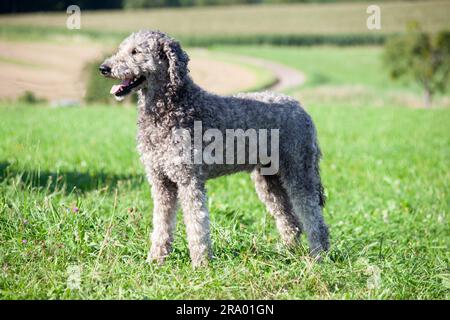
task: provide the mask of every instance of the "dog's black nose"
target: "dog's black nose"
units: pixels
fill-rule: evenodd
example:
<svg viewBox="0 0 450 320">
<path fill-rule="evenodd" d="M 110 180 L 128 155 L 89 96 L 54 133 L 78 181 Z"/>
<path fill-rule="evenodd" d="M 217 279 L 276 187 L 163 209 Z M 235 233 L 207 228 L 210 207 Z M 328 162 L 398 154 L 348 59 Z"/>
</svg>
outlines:
<svg viewBox="0 0 450 320">
<path fill-rule="evenodd" d="M 99 71 L 100 71 L 102 75 L 109 75 L 111 72 L 111 68 L 109 66 L 102 64 L 101 66 L 100 64 Z"/>
</svg>

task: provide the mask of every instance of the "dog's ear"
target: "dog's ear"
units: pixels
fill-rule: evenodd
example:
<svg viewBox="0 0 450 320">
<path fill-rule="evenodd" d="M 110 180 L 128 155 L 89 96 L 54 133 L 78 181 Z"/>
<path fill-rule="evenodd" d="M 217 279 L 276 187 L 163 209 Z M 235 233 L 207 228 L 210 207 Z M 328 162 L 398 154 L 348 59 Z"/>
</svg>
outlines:
<svg viewBox="0 0 450 320">
<path fill-rule="evenodd" d="M 180 87 L 183 83 L 188 72 L 188 64 L 189 58 L 187 54 L 182 50 L 180 44 L 176 41 L 172 39 L 166 39 L 163 43 L 162 53 L 168 61 L 168 71 L 170 79 L 170 86 L 173 91 Z"/>
</svg>

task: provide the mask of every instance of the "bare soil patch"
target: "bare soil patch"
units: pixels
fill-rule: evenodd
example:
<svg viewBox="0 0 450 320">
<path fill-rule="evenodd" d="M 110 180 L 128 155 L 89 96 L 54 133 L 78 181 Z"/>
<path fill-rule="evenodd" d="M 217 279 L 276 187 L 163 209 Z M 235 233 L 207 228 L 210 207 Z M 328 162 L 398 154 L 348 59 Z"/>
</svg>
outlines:
<svg viewBox="0 0 450 320">
<path fill-rule="evenodd" d="M 100 58 L 102 56 L 103 48 L 94 44 L 56 44 L 32 42 L 28 43 L 20 42 L 10 42 L 0 41 L 0 67 L 3 71 L 0 74 L 0 85 L 3 89 L 0 93 L 0 98 L 15 98 L 20 95 L 25 91 L 32 91 L 36 96 L 45 98 L 50 100 L 65 99 L 81 99 L 84 93 L 83 69 L 86 63 L 91 60 Z"/>
<path fill-rule="evenodd" d="M 222 61 L 196 54 L 195 51 L 191 55 L 191 61 L 189 62 L 192 79 L 202 87 L 212 92 L 219 94 L 227 94 L 232 93 L 252 87 L 258 82 L 257 75 L 246 68 L 238 65 Z"/>
<path fill-rule="evenodd" d="M 26 91 L 31 91 L 37 96 L 51 101 L 65 99 L 81 100 L 85 92 L 85 82 L 83 69 L 88 62 L 102 57 L 107 51 L 112 53 L 113 49 L 91 43 L 82 43 L 78 44 L 66 43 L 10 42 L 6 41 L 0 41 L 0 67 L 2 71 L 0 75 L 0 98 L 6 98 L 15 99 Z M 192 51 L 190 66 L 191 74 L 195 81 L 205 88 L 213 92 L 221 94 L 231 93 L 251 87 L 258 81 L 257 76 L 245 67 L 222 61 L 217 61 L 210 57 L 195 54 L 195 50 Z"/>
</svg>

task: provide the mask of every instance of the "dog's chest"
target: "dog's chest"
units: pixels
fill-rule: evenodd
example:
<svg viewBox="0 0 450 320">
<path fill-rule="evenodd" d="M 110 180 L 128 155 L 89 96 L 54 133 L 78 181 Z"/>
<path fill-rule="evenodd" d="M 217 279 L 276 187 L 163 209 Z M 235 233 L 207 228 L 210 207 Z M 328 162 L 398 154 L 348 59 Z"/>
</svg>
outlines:
<svg viewBox="0 0 450 320">
<path fill-rule="evenodd" d="M 155 171 L 160 171 L 165 172 L 173 170 L 180 165 L 178 150 L 174 144 L 174 139 L 172 134 L 172 130 L 164 130 L 151 126 L 140 126 L 138 129 L 137 144 L 137 148 L 141 158 L 141 160 L 146 168 Z"/>
</svg>

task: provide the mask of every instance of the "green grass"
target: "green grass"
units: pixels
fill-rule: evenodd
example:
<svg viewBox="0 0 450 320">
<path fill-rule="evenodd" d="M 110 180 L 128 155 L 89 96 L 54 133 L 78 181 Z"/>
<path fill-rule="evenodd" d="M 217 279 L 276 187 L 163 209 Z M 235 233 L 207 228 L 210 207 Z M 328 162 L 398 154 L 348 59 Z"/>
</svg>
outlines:
<svg viewBox="0 0 450 320">
<path fill-rule="evenodd" d="M 268 46 L 215 46 L 210 49 L 219 53 L 224 52 L 257 57 L 278 62 L 294 68 L 305 74 L 306 82 L 299 88 L 291 88 L 288 93 L 294 95 L 307 105 L 312 104 L 319 104 L 334 105 L 339 104 L 359 106 L 405 106 L 422 107 L 423 90 L 417 83 L 404 80 L 397 81 L 390 78 L 387 69 L 382 62 L 383 48 L 372 46 L 347 47 L 327 46 L 304 47 Z M 450 84 L 444 94 L 438 93 L 434 96 L 434 107 L 449 107 Z"/>
<path fill-rule="evenodd" d="M 205 35 L 201 34 L 177 34 L 169 33 L 185 46 L 202 47 L 207 47 L 213 45 L 278 45 L 301 46 L 324 45 L 337 45 L 341 46 L 360 45 L 376 45 L 383 44 L 390 35 L 378 33 L 374 34 L 298 34 L 294 33 L 284 34 L 234 34 L 230 35 L 224 34 Z M 116 45 L 131 33 L 123 31 L 97 30 L 85 30 L 85 29 L 74 31 L 56 27 L 11 25 L 3 25 L 0 29 L 0 39 L 11 41 L 40 41 L 44 40 L 53 43 L 64 43 L 68 41 L 76 41 L 80 42 L 93 41 L 111 45 Z"/>
<path fill-rule="evenodd" d="M 131 32 L 144 28 L 162 30 L 182 40 L 185 45 L 204 46 L 215 44 L 271 44 L 284 45 L 339 44 L 343 45 L 356 44 L 378 44 L 384 41 L 386 35 L 403 32 L 408 21 L 416 20 L 423 26 L 424 30 L 433 32 L 450 28 L 450 21 L 447 13 L 450 9 L 450 1 L 420 1 L 384 1 L 379 3 L 381 10 L 382 28 L 378 31 L 367 30 L 366 21 L 368 17 L 366 10 L 372 2 L 266 5 L 155 9 L 143 10 L 81 11 L 81 30 L 66 30 L 67 13 L 42 13 L 0 16 L 0 37 L 10 39 L 20 39 L 35 40 L 44 38 L 57 39 L 68 36 L 79 37 L 87 37 L 104 42 L 118 41 Z"/>
<path fill-rule="evenodd" d="M 224 52 L 229 52 L 272 60 L 291 66 L 305 73 L 307 77 L 306 85 L 310 87 L 314 87 L 322 85 L 363 85 L 377 90 L 406 89 L 417 90 L 417 86 L 410 86 L 404 83 L 394 81 L 390 79 L 387 71 L 382 64 L 381 54 L 383 49 L 379 47 L 350 47 L 346 48 L 329 46 L 319 47 L 297 47 L 249 46 L 219 46 L 211 48 L 213 51 Z"/>
<path fill-rule="evenodd" d="M 317 125 L 324 156 L 322 171 L 328 199 L 325 215 L 331 230 L 331 251 L 322 264 L 315 264 L 307 256 L 306 247 L 291 253 L 282 247 L 272 219 L 258 200 L 247 174 L 240 174 L 210 181 L 208 185 L 215 259 L 208 268 L 193 271 L 190 265 L 183 224 L 180 216 L 173 253 L 164 266 L 148 265 L 144 262 L 149 245 L 152 203 L 142 169 L 135 151 L 135 109 L 101 107 L 65 109 L 3 105 L 0 109 L 0 230 L 0 297 L 4 299 L 21 298 L 135 298 L 139 299 L 192 298 L 242 298 L 281 299 L 312 298 L 449 299 L 449 231 L 448 227 L 450 144 L 449 109 L 417 110 L 402 108 L 365 108 L 312 106 L 309 110 Z M 68 268 L 75 265 L 81 268 L 81 286 L 78 291 L 67 288 Z M 381 285 L 373 290 L 368 288 L 374 269 L 381 272 Z"/>
<path fill-rule="evenodd" d="M 373 2 L 309 4 L 294 4 L 272 5 L 177 8 L 166 9 L 94 11 L 81 11 L 82 30 L 95 31 L 106 31 L 129 32 L 144 28 L 160 29 L 177 36 L 188 35 L 233 35 L 246 34 L 250 35 L 265 34 L 324 34 L 369 33 L 366 24 L 367 16 L 366 9 Z M 404 32 L 405 24 L 410 19 L 419 20 L 426 30 L 435 31 L 444 28 L 449 28 L 450 24 L 447 13 L 450 8 L 450 1 L 425 1 L 384 1 L 379 3 L 382 17 L 382 33 Z M 43 13 L 2 16 L 1 26 L 37 26 L 65 28 L 67 15 L 64 11 L 60 13 Z"/>
<path fill-rule="evenodd" d="M 173 253 L 164 266 L 148 265 L 144 262 L 150 243 L 152 199 L 135 149 L 136 113 L 134 108 L 96 106 L 72 109 L 51 109 L 47 107 L 0 103 L 0 298 L 77 299 L 81 298 L 100 299 L 114 298 L 159 299 L 175 298 L 338 299 L 448 299 L 450 287 L 449 256 L 449 223 L 450 109 L 417 110 L 391 107 L 371 108 L 377 104 L 375 100 L 358 101 L 359 91 L 342 101 L 334 99 L 330 105 L 322 103 L 314 90 L 324 87 L 362 86 L 385 100 L 391 91 L 419 92 L 415 86 L 391 82 L 379 63 L 380 48 L 324 48 L 220 47 L 213 50 L 250 55 L 282 62 L 304 71 L 308 78 L 306 87 L 294 90 L 294 94 L 312 91 L 306 102 L 316 124 L 323 152 L 322 173 L 328 199 L 325 215 L 331 231 L 331 251 L 320 265 L 308 258 L 305 240 L 297 251 L 291 252 L 282 247 L 273 220 L 258 200 L 247 174 L 238 174 L 208 182 L 208 205 L 211 211 L 214 260 L 208 268 L 193 271 L 190 264 L 184 229 L 180 213 Z M 81 285 L 79 291 L 67 288 L 68 270 L 73 266 L 81 267 Z M 380 271 L 381 281 L 376 288 L 370 288 L 376 270 Z"/>
</svg>

